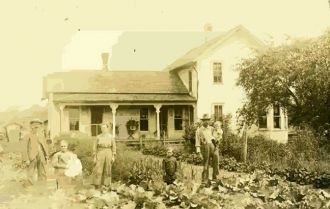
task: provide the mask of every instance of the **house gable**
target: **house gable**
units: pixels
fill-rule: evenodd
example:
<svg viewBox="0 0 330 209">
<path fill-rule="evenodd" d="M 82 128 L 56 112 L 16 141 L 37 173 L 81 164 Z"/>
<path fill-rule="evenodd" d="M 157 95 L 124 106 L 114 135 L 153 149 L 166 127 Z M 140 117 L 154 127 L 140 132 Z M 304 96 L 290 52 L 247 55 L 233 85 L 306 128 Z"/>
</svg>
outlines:
<svg viewBox="0 0 330 209">
<path fill-rule="evenodd" d="M 259 51 L 265 48 L 267 46 L 255 36 L 243 26 L 239 25 L 226 33 L 215 38 L 191 50 L 171 64 L 164 71 L 172 71 L 189 68 L 194 65 L 197 61 L 202 59 L 208 56 L 228 42 L 232 40 L 239 39 L 243 41 L 252 49 Z"/>
</svg>

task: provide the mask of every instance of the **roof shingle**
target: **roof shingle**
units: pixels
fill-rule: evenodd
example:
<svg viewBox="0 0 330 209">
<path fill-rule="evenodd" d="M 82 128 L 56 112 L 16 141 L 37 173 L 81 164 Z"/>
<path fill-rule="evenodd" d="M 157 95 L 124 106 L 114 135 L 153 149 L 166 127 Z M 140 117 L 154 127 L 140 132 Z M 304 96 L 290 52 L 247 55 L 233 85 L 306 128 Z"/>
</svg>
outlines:
<svg viewBox="0 0 330 209">
<path fill-rule="evenodd" d="M 58 93 L 54 95 L 53 101 L 58 102 L 81 102 L 85 103 L 92 102 L 144 102 L 151 102 L 149 101 L 158 102 L 195 102 L 196 100 L 195 98 L 189 95 L 183 94 L 185 95 L 179 94 L 109 94 L 99 93 L 101 94 L 93 93 L 88 94 L 84 93 Z"/>
<path fill-rule="evenodd" d="M 188 94 L 188 91 L 177 74 L 168 72 L 160 71 L 112 71 L 90 70 L 76 70 L 78 71 L 62 72 L 58 72 L 47 76 L 44 89 L 44 93 L 55 92 L 86 93 L 153 93 L 182 94 Z"/>
</svg>

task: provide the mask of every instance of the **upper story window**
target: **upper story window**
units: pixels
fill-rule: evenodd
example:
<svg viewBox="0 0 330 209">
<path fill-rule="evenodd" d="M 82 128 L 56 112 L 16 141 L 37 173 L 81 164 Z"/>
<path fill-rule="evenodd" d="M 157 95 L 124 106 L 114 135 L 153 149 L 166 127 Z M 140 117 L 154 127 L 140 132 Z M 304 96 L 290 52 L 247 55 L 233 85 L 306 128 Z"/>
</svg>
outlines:
<svg viewBox="0 0 330 209">
<path fill-rule="evenodd" d="M 69 130 L 72 131 L 78 131 L 79 129 L 80 112 L 80 108 L 78 107 L 70 107 L 68 108 L 69 118 Z"/>
<path fill-rule="evenodd" d="M 273 107 L 273 114 L 274 124 L 274 128 L 281 128 L 280 123 L 281 119 L 280 121 L 281 118 L 280 113 L 280 106 L 278 104 L 274 104 Z"/>
<path fill-rule="evenodd" d="M 141 108 L 140 111 L 140 131 L 147 131 L 149 130 L 148 123 L 148 108 Z"/>
<path fill-rule="evenodd" d="M 193 72 L 189 71 L 189 92 L 192 92 L 192 73 Z"/>
<path fill-rule="evenodd" d="M 222 71 L 222 63 L 220 62 L 214 62 L 213 65 L 213 82 L 216 84 L 222 83 L 223 82 Z"/>
</svg>

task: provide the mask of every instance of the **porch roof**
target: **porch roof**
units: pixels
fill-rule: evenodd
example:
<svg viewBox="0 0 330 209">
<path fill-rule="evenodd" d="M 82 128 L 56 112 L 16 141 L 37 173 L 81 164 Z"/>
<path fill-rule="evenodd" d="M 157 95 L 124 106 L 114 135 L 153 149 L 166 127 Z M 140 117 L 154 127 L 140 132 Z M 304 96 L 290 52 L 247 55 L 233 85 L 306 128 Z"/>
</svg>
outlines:
<svg viewBox="0 0 330 209">
<path fill-rule="evenodd" d="M 154 94 L 156 93 L 151 94 L 143 93 L 145 94 L 124 93 L 120 93 L 116 94 L 112 93 L 107 94 L 105 93 L 55 93 L 53 99 L 54 102 L 82 102 L 86 103 L 99 102 L 195 102 L 197 99 L 187 94 Z"/>
<path fill-rule="evenodd" d="M 148 72 L 144 71 L 112 71 L 90 70 L 74 70 L 76 71 L 63 72 L 59 72 L 48 75 L 44 80 L 43 97 L 46 98 L 46 95 L 51 92 L 66 93 L 93 93 L 126 94 L 130 93 L 141 94 L 151 94 L 155 93 L 166 94 L 188 94 L 189 92 L 177 74 L 175 73 L 152 71 Z"/>
</svg>

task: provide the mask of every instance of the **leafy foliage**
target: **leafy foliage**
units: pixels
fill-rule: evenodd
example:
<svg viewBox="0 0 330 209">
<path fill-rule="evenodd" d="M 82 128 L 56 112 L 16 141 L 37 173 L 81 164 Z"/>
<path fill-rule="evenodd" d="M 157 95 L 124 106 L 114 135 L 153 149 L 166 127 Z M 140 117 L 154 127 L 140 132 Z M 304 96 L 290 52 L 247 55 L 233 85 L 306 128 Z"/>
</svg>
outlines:
<svg viewBox="0 0 330 209">
<path fill-rule="evenodd" d="M 133 134 L 138 130 L 139 126 L 139 122 L 133 119 L 131 119 L 127 121 L 126 126 L 127 132 L 129 136 L 129 138 L 133 139 Z"/>
<path fill-rule="evenodd" d="M 234 158 L 225 158 L 220 162 L 220 166 L 226 166 L 226 169 L 238 171 L 240 173 L 228 172 L 222 171 L 220 179 L 213 181 L 208 185 L 201 185 L 199 180 L 195 181 L 195 178 L 188 178 L 182 181 L 180 180 L 172 185 L 165 185 L 160 179 L 160 161 L 156 158 L 138 159 L 141 154 L 127 150 L 123 151 L 121 146 L 119 151 L 125 155 L 129 154 L 129 161 L 123 159 L 118 163 L 124 165 L 131 177 L 137 179 L 133 184 L 122 183 L 118 181 L 114 181 L 112 187 L 112 191 L 99 191 L 92 189 L 88 186 L 79 188 L 74 192 L 51 192 L 47 192 L 43 200 L 47 201 L 51 200 L 52 205 L 57 202 L 61 207 L 90 208 L 127 208 L 155 209 L 168 208 L 196 208 L 200 209 L 205 208 L 211 209 L 222 208 L 226 209 L 235 208 L 329 208 L 330 204 L 329 184 L 330 174 L 309 171 L 306 169 L 288 169 L 276 170 L 270 164 L 264 163 L 259 163 L 255 166 L 237 162 Z M 17 162 L 21 161 L 22 156 L 10 153 L 5 153 L 2 157 L 3 172 L 1 172 L 1 184 L 8 188 L 17 186 L 17 180 L 25 178 L 22 168 L 17 168 L 11 167 Z M 29 208 L 36 208 L 30 205 L 31 201 L 26 201 L 32 198 L 36 199 L 33 193 L 28 195 L 23 194 L 24 189 L 23 187 L 18 190 L 17 196 L 9 207 L 21 203 L 28 204 Z M 183 165 L 180 169 L 188 171 L 186 168 L 193 167 L 198 172 L 202 172 L 197 166 Z M 325 189 L 316 189 L 304 184 L 314 184 L 315 187 Z M 135 178 L 136 174 L 144 178 Z M 40 198 L 40 192 L 37 192 L 38 198 Z"/>
<path fill-rule="evenodd" d="M 147 146 L 143 148 L 142 153 L 146 155 L 153 155 L 162 157 L 166 156 L 167 150 L 167 148 L 165 146 L 161 145 L 156 145 L 152 146 Z"/>
<path fill-rule="evenodd" d="M 295 41 L 289 45 L 269 48 L 262 53 L 257 55 L 242 62 L 237 69 L 240 70 L 239 79 L 237 84 L 243 87 L 247 95 L 247 101 L 239 111 L 239 121 L 242 126 L 244 122 L 250 125 L 256 123 L 258 116 L 268 109 L 272 104 L 277 103 L 286 109 L 289 115 L 291 124 L 298 126 L 305 122 L 310 125 L 316 130 L 322 130 L 324 135 L 329 137 L 330 123 L 330 30 L 327 33 L 315 40 L 299 41 Z"/>
<path fill-rule="evenodd" d="M 242 159 L 242 139 L 236 134 L 232 131 L 230 127 L 231 123 L 232 115 L 228 114 L 223 117 L 223 125 L 222 130 L 223 128 L 223 138 L 221 142 L 220 141 L 219 149 L 222 156 L 227 157 L 233 157 L 238 161 Z"/>
<path fill-rule="evenodd" d="M 185 146 L 188 151 L 192 153 L 193 152 L 195 152 L 195 136 L 198 125 L 196 122 L 195 124 L 193 124 L 185 126 L 183 137 L 184 140 L 185 138 Z"/>
<path fill-rule="evenodd" d="M 134 161 L 130 170 L 128 178 L 128 184 L 133 184 L 142 186 L 144 189 L 148 189 L 150 186 L 151 181 L 157 180 L 161 180 L 162 178 L 162 168 L 161 161 L 150 158 L 146 158 L 138 161 Z"/>
<path fill-rule="evenodd" d="M 190 154 L 190 153 L 184 150 L 180 149 L 177 149 L 173 150 L 173 155 L 176 159 L 180 161 L 185 162 L 192 164 L 199 165 L 202 163 L 202 159 L 198 154 L 194 153 Z M 166 156 L 167 149 L 165 146 L 161 145 L 155 145 L 157 146 L 152 146 L 143 148 L 142 153 L 146 155 L 151 155 L 155 156 L 162 157 Z"/>
</svg>

